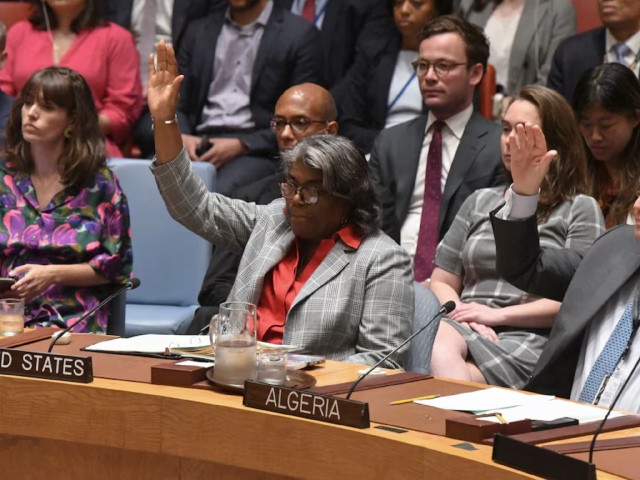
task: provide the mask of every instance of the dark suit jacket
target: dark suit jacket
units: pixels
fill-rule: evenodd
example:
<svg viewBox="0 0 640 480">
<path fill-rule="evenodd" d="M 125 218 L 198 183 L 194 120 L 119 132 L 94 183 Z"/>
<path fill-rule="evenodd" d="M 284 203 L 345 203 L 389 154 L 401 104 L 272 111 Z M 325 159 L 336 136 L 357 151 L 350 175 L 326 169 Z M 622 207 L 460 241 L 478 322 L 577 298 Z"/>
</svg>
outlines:
<svg viewBox="0 0 640 480">
<path fill-rule="evenodd" d="M 401 36 L 397 33 L 388 39 L 380 39 L 376 42 L 371 42 L 369 50 L 360 52 L 352 69 L 340 88 L 332 92 L 337 104 L 339 116 L 340 134 L 349 138 L 365 153 L 370 153 L 375 138 L 386 125 L 388 96 L 401 43 Z"/>
<path fill-rule="evenodd" d="M 278 98 L 288 87 L 305 82 L 321 83 L 322 73 L 319 33 L 311 23 L 274 5 L 272 13 L 266 25 L 257 54 L 252 76 L 250 99 L 252 116 L 256 126 L 255 131 L 244 133 L 236 136 L 255 154 L 270 154 L 277 151 L 277 144 L 269 126 Z M 224 23 L 225 9 L 212 12 L 206 17 L 190 23 L 182 41 L 178 56 L 179 71 L 186 76 L 181 86 L 181 95 L 178 113 L 181 128 L 184 133 L 194 133 L 207 100 L 209 88 L 213 78 L 213 66 L 217 39 Z"/>
<path fill-rule="evenodd" d="M 321 31 L 325 68 L 324 73 L 326 85 L 333 87 L 343 78 L 354 62 L 357 49 L 367 49 L 368 42 L 392 37 L 396 31 L 393 21 L 391 10 L 387 0 L 329 0 L 326 9 Z M 275 4 L 290 10 L 294 0 L 274 0 Z"/>
<path fill-rule="evenodd" d="M 600 320 L 599 312 L 614 294 L 627 283 L 640 267 L 640 245 L 634 240 L 634 227 L 622 225 L 607 232 L 598 239 L 587 252 L 564 249 L 540 249 L 535 217 L 522 221 L 507 221 L 498 219 L 492 213 L 491 217 L 497 250 L 496 269 L 500 275 L 519 288 L 529 292 L 556 300 L 562 300 L 562 306 L 556 318 L 547 343 L 525 389 L 542 393 L 569 397 L 584 334 L 590 323 Z"/>
<path fill-rule="evenodd" d="M 390 235 L 399 242 L 401 228 L 407 214 L 411 196 L 414 190 L 416 176 L 428 115 L 421 115 L 415 119 L 384 130 L 377 137 L 372 150 L 369 164 L 373 180 L 378 187 L 385 219 L 394 218 L 396 223 L 395 235 Z M 500 142 L 501 129 L 497 123 L 489 121 L 477 113 L 473 113 L 466 127 L 457 150 L 445 184 L 439 216 L 439 238 L 441 239 L 449 228 L 464 200 L 475 190 L 504 183 L 501 163 Z M 384 225 L 385 232 L 391 231 L 388 225 Z"/>
<path fill-rule="evenodd" d="M 202 17 L 208 12 L 219 8 L 223 8 L 227 3 L 223 0 L 176 0 L 174 3 L 172 19 L 172 35 L 174 48 L 177 50 L 185 28 L 189 20 Z M 110 0 L 102 2 L 103 17 L 129 30 L 131 29 L 131 20 L 133 4 L 133 0 Z"/>
<path fill-rule="evenodd" d="M 601 27 L 565 39 L 558 47 L 554 55 L 547 81 L 547 86 L 557 91 L 570 101 L 576 86 L 583 73 L 588 69 L 602 64 L 606 52 L 605 35 L 606 29 Z"/>
</svg>

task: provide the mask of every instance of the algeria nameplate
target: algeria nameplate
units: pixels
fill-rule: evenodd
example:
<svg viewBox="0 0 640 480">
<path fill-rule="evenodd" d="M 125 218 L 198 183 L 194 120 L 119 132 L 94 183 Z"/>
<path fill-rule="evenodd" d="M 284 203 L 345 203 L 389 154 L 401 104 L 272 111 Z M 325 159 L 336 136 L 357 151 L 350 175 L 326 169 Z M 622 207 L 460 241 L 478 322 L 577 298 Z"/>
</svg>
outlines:
<svg viewBox="0 0 640 480">
<path fill-rule="evenodd" d="M 86 357 L 49 353 L 0 348 L 0 374 L 32 377 L 81 383 L 89 383 L 93 381 L 92 362 L 91 357 Z"/>
<path fill-rule="evenodd" d="M 247 380 L 245 384 L 243 402 L 244 406 L 330 423 L 359 428 L 369 428 L 370 424 L 368 407 L 367 403 L 326 395 L 319 394 L 303 390 L 271 385 Z"/>
</svg>

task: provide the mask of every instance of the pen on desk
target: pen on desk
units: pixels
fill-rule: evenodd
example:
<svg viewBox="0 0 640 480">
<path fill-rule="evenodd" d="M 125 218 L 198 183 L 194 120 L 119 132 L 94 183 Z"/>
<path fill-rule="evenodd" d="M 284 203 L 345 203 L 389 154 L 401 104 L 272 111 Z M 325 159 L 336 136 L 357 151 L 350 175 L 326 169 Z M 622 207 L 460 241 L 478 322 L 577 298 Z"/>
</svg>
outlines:
<svg viewBox="0 0 640 480">
<path fill-rule="evenodd" d="M 441 395 L 437 394 L 432 394 L 430 395 L 429 395 L 418 397 L 394 401 L 389 403 L 389 405 L 396 405 L 408 403 L 420 400 L 427 400 L 437 398 Z"/>
<path fill-rule="evenodd" d="M 499 420 L 501 424 L 507 424 L 508 422 L 501 413 L 494 413 L 495 417 Z"/>
</svg>

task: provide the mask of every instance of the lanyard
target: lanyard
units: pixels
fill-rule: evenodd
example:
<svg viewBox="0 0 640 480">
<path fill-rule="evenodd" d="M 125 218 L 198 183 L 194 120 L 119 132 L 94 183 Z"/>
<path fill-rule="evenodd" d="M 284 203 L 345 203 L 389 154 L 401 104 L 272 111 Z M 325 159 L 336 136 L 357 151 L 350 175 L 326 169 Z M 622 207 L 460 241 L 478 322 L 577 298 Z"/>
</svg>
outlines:
<svg viewBox="0 0 640 480">
<path fill-rule="evenodd" d="M 395 97 L 389 104 L 387 108 L 387 112 L 389 112 L 395 105 L 404 93 L 416 76 L 416 72 L 413 72 L 409 79 L 406 82 L 399 92 Z"/>
</svg>

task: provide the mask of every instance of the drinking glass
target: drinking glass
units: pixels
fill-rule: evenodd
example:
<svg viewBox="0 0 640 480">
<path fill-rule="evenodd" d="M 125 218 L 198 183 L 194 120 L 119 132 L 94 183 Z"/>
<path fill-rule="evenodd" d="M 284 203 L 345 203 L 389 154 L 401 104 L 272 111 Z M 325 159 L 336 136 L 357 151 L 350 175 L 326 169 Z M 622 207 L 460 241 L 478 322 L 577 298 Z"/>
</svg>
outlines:
<svg viewBox="0 0 640 480">
<path fill-rule="evenodd" d="M 24 330 L 24 302 L 22 299 L 7 298 L 3 299 L 0 299 L 0 336 L 13 336 L 22 333 Z"/>
<path fill-rule="evenodd" d="M 215 356 L 215 364 L 213 374 L 213 381 L 218 384 L 243 389 L 245 380 L 256 380 L 256 354 L 257 348 L 256 338 L 257 314 L 255 305 L 247 302 L 226 302 L 221 304 L 216 319 L 211 322 L 212 331 L 211 335 L 214 346 Z"/>
<path fill-rule="evenodd" d="M 287 352 L 282 350 L 267 350 L 258 352 L 257 363 L 257 381 L 274 385 L 285 385 L 286 381 Z"/>
</svg>

